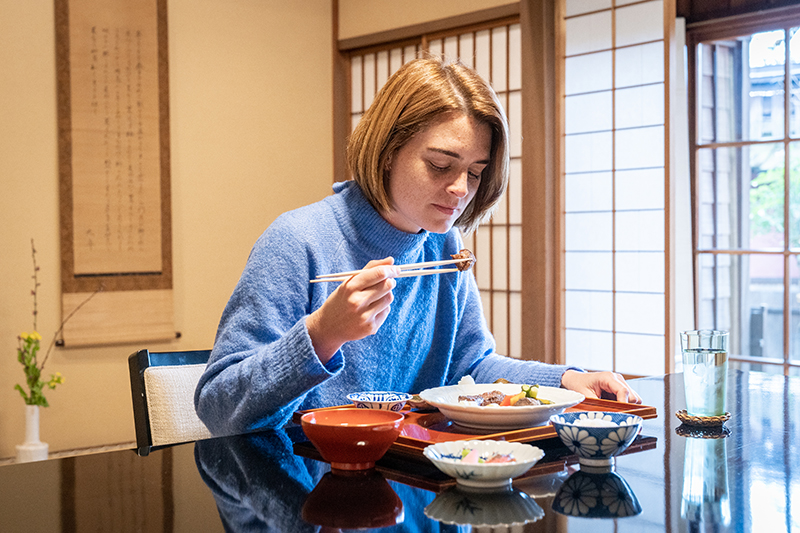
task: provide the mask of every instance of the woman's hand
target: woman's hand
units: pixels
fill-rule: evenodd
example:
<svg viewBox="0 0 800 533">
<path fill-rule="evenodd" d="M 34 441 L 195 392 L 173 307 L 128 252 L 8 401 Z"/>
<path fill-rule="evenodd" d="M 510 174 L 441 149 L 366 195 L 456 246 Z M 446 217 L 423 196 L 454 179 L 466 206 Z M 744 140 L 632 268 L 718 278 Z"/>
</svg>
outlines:
<svg viewBox="0 0 800 533">
<path fill-rule="evenodd" d="M 599 398 L 605 394 L 611 396 L 618 401 L 630 403 L 641 404 L 641 399 L 620 374 L 608 371 L 600 372 L 580 372 L 568 369 L 562 376 L 561 385 L 566 388 L 580 393 L 589 398 Z"/>
<path fill-rule="evenodd" d="M 362 271 L 339 285 L 320 308 L 308 316 L 306 325 L 315 350 L 324 365 L 345 342 L 361 339 L 375 333 L 384 322 L 390 310 L 390 305 L 393 299 L 392 290 L 396 284 L 394 277 L 400 273 L 399 267 L 393 267 L 394 260 L 391 256 L 385 259 L 370 261 Z"/>
</svg>

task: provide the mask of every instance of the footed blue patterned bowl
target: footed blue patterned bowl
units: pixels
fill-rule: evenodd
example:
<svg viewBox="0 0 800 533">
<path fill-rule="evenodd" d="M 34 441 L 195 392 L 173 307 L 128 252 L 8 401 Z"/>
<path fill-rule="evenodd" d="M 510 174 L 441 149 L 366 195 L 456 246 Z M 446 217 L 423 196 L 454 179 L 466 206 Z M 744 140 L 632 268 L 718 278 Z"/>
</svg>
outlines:
<svg viewBox="0 0 800 533">
<path fill-rule="evenodd" d="M 587 411 L 565 413 L 551 416 L 550 421 L 562 442 L 575 454 L 582 465 L 597 466 L 603 466 L 613 464 L 614 458 L 625 450 L 639 433 L 643 419 L 638 416 L 624 413 Z"/>
<path fill-rule="evenodd" d="M 369 392 L 363 392 L 351 393 L 346 397 L 352 402 L 356 408 L 362 408 L 394 411 L 398 411 L 402 410 L 408 400 L 412 398 L 412 394 L 398 392 L 384 391 L 373 391 Z"/>
</svg>

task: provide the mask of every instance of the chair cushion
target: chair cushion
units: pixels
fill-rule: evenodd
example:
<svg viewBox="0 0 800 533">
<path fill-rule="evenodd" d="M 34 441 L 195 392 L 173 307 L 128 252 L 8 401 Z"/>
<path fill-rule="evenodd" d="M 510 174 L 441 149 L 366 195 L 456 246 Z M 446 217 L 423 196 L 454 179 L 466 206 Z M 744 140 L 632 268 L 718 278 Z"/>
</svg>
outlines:
<svg viewBox="0 0 800 533">
<path fill-rule="evenodd" d="M 153 446 L 158 446 L 203 439 L 212 437 L 211 433 L 197 416 L 194 405 L 194 395 L 196 386 L 206 366 L 201 363 L 192 365 L 156 366 L 145 368 L 144 377 L 151 436 Z"/>
</svg>

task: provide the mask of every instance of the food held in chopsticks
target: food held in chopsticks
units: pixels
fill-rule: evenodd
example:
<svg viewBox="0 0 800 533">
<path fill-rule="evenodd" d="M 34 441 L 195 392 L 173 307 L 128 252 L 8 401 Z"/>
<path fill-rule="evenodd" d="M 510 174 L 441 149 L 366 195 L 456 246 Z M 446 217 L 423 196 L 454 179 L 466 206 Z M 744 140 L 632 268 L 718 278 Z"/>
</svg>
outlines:
<svg viewBox="0 0 800 533">
<path fill-rule="evenodd" d="M 459 271 L 465 271 L 470 270 L 475 263 L 476 263 L 476 259 L 473 253 L 468 249 L 461 249 L 458 254 L 450 255 L 454 259 L 462 260 L 462 262 L 458 263 L 457 267 Z"/>
<path fill-rule="evenodd" d="M 406 277 L 432 275 L 457 272 L 469 270 L 476 261 L 474 254 L 469 249 L 463 249 L 457 254 L 451 255 L 451 260 L 432 261 L 400 265 L 396 265 L 401 271 L 396 277 Z M 351 271 L 320 275 L 316 278 L 310 281 L 311 283 L 330 282 L 338 282 L 345 281 L 364 270 L 364 269 Z M 457 268 L 430 268 L 444 265 L 455 265 Z"/>
</svg>

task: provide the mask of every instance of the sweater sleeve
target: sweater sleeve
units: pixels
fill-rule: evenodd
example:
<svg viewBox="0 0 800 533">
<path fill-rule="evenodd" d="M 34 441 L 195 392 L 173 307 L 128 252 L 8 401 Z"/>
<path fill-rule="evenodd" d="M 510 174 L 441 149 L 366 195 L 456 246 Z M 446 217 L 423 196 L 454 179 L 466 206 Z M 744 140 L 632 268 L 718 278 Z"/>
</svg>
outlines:
<svg viewBox="0 0 800 533">
<path fill-rule="evenodd" d="M 315 353 L 305 323 L 306 318 L 313 306 L 308 288 L 309 255 L 301 243 L 293 239 L 291 229 L 274 223 L 254 246 L 243 273 L 222 315 L 214 347 L 207 367 L 198 384 L 195 395 L 195 406 L 199 417 L 214 435 L 237 434 L 264 428 L 281 427 L 302 402 L 307 392 L 339 371 L 343 365 L 342 355 L 338 353 L 324 366 Z"/>
</svg>

